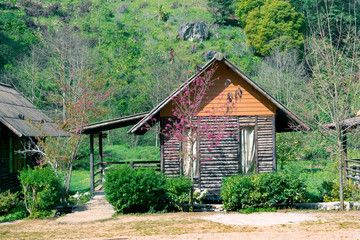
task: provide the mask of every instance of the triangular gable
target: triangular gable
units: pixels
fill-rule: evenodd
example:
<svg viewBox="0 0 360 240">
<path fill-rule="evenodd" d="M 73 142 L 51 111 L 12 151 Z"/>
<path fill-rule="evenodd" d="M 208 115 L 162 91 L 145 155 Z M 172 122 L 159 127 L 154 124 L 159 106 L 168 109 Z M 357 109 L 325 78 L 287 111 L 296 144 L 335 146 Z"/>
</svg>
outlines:
<svg viewBox="0 0 360 240">
<path fill-rule="evenodd" d="M 158 119 L 162 116 L 170 115 L 171 103 L 172 99 L 175 97 L 198 77 L 217 63 L 222 63 L 233 72 L 232 73 L 241 78 L 242 82 L 242 87 L 247 89 L 250 97 L 254 98 L 249 100 L 252 104 L 247 104 L 247 110 L 243 107 L 239 107 L 239 112 L 234 111 L 233 115 L 276 115 L 276 126 L 277 132 L 292 131 L 292 125 L 299 126 L 306 131 L 310 128 L 304 122 L 268 93 L 253 81 L 249 77 L 236 67 L 228 60 L 221 56 L 217 58 L 214 58 L 207 63 L 199 72 L 194 75 L 187 81 L 178 88 L 145 116 L 142 120 L 137 123 L 134 127 L 130 129 L 128 133 L 143 134 L 148 130 L 145 126 L 151 126 L 155 123 L 151 120 L 154 118 Z M 247 100 L 244 99 L 240 104 L 244 104 Z"/>
</svg>

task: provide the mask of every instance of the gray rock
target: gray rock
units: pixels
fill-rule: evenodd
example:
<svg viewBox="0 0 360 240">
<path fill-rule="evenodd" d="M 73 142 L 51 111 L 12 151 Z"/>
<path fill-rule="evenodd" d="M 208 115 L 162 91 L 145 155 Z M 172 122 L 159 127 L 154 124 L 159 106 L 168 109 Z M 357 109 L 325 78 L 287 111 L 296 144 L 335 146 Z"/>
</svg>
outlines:
<svg viewBox="0 0 360 240">
<path fill-rule="evenodd" d="M 206 40 L 209 36 L 209 33 L 207 25 L 202 21 L 198 22 L 192 23 L 186 23 L 179 27 L 181 28 L 178 29 L 178 33 L 184 40 L 193 41 L 198 41 L 196 40 L 202 41 Z"/>
<path fill-rule="evenodd" d="M 210 60 L 218 53 L 219 53 L 218 51 L 210 50 L 209 51 L 205 51 L 203 55 L 204 55 L 204 57 L 205 61 L 209 61 Z"/>
</svg>

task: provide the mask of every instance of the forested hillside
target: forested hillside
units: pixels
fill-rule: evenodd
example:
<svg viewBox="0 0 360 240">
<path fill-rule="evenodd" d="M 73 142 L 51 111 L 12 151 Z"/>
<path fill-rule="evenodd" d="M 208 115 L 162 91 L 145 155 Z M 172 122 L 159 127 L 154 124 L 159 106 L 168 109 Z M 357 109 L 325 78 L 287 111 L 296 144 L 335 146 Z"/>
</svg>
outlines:
<svg viewBox="0 0 360 240">
<path fill-rule="evenodd" d="M 95 111 L 85 121 L 97 121 L 150 110 L 184 79 L 209 60 L 209 56 L 216 51 L 220 52 L 283 103 L 301 115 L 317 109 L 314 96 L 308 97 L 306 87 L 314 79 L 326 77 L 325 82 L 337 81 L 338 77 L 355 79 L 358 63 L 356 28 L 356 17 L 360 9 L 357 5 L 357 1 L 267 0 L 246 1 L 212 0 L 188 0 L 176 1 L 134 0 L 128 1 L 108 0 L 62 0 L 3 0 L 0 4 L 0 81 L 12 85 L 52 117 L 64 122 L 70 117 L 86 89 L 96 89 L 91 99 L 99 102 L 103 111 Z M 204 21 L 210 34 L 204 40 L 198 39 L 186 40 L 177 33 L 182 24 Z M 324 110 L 314 119 L 307 119 L 313 123 L 331 121 L 331 116 L 326 115 L 326 102 L 319 108 Z M 359 104 L 343 97 L 340 102 L 348 101 L 347 116 L 354 115 Z M 112 141 L 116 142 L 125 135 L 122 131 L 111 133 Z M 328 53 L 334 66 L 329 66 L 321 56 Z M 314 83 L 311 89 L 321 89 L 321 82 Z M 358 88 L 353 88 L 348 95 L 355 96 Z M 299 99 L 312 104 L 300 104 Z M 92 82 L 91 86 L 82 86 L 87 82 Z M 324 93 L 318 92 L 311 93 L 319 96 Z M 100 91 L 103 98 L 96 98 Z M 340 87 L 348 88 L 345 82 Z"/>
</svg>

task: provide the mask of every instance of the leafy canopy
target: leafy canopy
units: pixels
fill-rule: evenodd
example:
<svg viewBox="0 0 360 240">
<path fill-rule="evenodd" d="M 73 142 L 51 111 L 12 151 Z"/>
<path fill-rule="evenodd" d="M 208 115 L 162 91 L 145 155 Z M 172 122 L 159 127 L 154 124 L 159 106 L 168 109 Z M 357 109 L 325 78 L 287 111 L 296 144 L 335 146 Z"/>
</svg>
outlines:
<svg viewBox="0 0 360 240">
<path fill-rule="evenodd" d="M 272 53 L 277 47 L 282 51 L 284 51 L 295 48 L 299 48 L 305 42 L 301 31 L 303 26 L 304 20 L 303 14 L 296 12 L 294 7 L 289 3 L 285 1 L 273 0 L 267 1 L 261 6 L 257 7 L 250 11 L 247 17 L 245 31 L 246 32 L 249 45 L 253 46 L 257 53 L 261 55 L 267 55 Z"/>
</svg>

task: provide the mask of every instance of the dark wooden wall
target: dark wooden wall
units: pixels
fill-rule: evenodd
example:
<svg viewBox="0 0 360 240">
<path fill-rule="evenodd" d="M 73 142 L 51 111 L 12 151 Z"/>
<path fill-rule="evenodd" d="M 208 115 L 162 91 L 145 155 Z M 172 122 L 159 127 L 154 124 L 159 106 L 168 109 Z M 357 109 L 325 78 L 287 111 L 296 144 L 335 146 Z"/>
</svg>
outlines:
<svg viewBox="0 0 360 240">
<path fill-rule="evenodd" d="M 167 137 L 163 135 L 162 134 L 160 138 L 161 142 L 161 161 L 162 171 L 168 176 L 174 177 L 178 177 L 180 173 L 180 149 L 181 145 L 179 141 L 173 137 Z M 168 123 L 167 118 L 161 118 L 161 128 L 163 129 L 164 126 Z"/>
<path fill-rule="evenodd" d="M 208 150 L 209 142 L 203 140 L 200 142 L 201 156 L 202 161 L 200 165 L 200 185 L 202 189 L 208 189 L 208 196 L 217 197 L 220 193 L 221 181 L 224 177 L 239 174 L 241 171 L 240 129 L 247 126 L 254 126 L 255 130 L 255 146 L 256 150 L 255 157 L 256 173 L 268 172 L 276 170 L 275 139 L 275 117 L 270 115 L 268 116 L 259 116 L 231 117 L 228 121 L 228 125 L 237 127 L 230 127 L 226 130 L 228 134 L 224 137 L 218 145 L 210 151 Z M 162 149 L 163 172 L 169 176 L 179 176 L 180 170 L 180 153 L 181 145 L 177 139 L 162 137 Z M 162 119 L 162 126 L 164 126 L 164 119 Z"/>
<path fill-rule="evenodd" d="M 10 173 L 9 164 L 9 140 L 10 134 L 13 134 L 8 128 L 1 124 L 0 127 L 0 187 L 1 191 L 5 191 L 9 189 L 13 191 L 21 190 L 20 189 L 20 184 L 16 173 Z"/>
<path fill-rule="evenodd" d="M 21 190 L 20 182 L 19 181 L 17 177 L 19 173 L 13 172 L 15 173 L 10 173 L 10 165 L 9 163 L 10 159 L 9 139 L 10 135 L 12 135 L 14 139 L 14 141 L 16 141 L 18 137 L 10 131 L 7 127 L 0 123 L 0 189 L 2 192 L 7 190 L 9 189 L 12 191 L 17 191 Z M 34 165 L 34 159 L 33 157 L 29 157 L 26 159 L 26 163 L 30 165 Z"/>
</svg>

